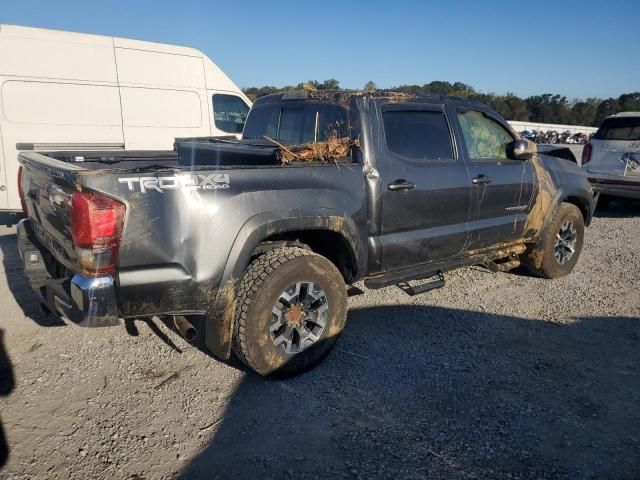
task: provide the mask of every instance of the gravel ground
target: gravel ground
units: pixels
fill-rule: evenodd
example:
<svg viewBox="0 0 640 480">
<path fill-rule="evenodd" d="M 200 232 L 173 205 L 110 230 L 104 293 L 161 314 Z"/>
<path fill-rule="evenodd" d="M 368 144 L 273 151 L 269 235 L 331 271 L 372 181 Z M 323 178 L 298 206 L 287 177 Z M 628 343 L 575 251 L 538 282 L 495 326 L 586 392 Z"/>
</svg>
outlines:
<svg viewBox="0 0 640 480">
<path fill-rule="evenodd" d="M 17 257 L 14 230 L 4 229 L 0 235 L 4 274 L 0 283 L 4 353 L 11 366 L 0 369 L 0 416 L 10 450 L 9 462 L 0 473 L 0 479 L 191 478 L 379 478 L 434 479 L 493 478 L 640 479 L 640 311 L 638 238 L 640 233 L 640 206 L 613 205 L 607 213 L 600 213 L 587 233 L 582 256 L 573 275 L 554 281 L 532 278 L 521 272 L 492 274 L 475 267 L 447 274 L 447 287 L 411 299 L 395 287 L 351 297 L 348 324 L 335 353 L 313 372 L 284 382 L 261 379 L 232 364 L 217 362 L 185 342 L 158 320 L 102 329 L 81 329 L 40 313 L 35 299 L 26 286 Z"/>
</svg>

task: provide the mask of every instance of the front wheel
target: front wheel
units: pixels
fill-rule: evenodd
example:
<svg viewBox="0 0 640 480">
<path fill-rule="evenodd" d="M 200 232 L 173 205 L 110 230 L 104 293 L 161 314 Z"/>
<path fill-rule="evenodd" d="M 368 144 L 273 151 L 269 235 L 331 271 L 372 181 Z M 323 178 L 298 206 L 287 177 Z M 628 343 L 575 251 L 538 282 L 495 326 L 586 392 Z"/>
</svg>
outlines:
<svg viewBox="0 0 640 480">
<path fill-rule="evenodd" d="M 577 262 L 582 249 L 584 233 L 584 220 L 581 212 L 574 204 L 562 203 L 557 210 L 550 224 L 537 243 L 530 248 L 524 263 L 533 274 L 546 278 L 556 278 L 564 276 L 570 273 Z"/>
<path fill-rule="evenodd" d="M 258 257 L 250 264 L 243 277 L 238 289 L 233 346 L 236 354 L 246 365 L 262 375 L 273 375 L 288 377 L 302 373 L 318 365 L 331 351 L 346 322 L 347 302 L 346 286 L 340 272 L 328 259 L 313 252 L 298 247 L 287 247 L 273 250 Z"/>
</svg>

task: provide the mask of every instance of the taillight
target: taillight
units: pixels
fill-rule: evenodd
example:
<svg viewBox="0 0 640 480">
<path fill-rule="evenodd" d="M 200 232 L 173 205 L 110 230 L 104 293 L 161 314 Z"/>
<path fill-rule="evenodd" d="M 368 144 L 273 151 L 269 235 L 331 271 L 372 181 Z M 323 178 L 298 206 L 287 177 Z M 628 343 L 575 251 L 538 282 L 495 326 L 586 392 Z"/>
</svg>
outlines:
<svg viewBox="0 0 640 480">
<path fill-rule="evenodd" d="M 581 162 L 583 166 L 584 165 L 588 163 L 591 159 L 592 150 L 592 146 L 590 143 L 586 143 L 584 147 L 582 153 L 582 158 Z"/>
<path fill-rule="evenodd" d="M 72 197 L 71 220 L 71 228 L 74 245 L 79 258 L 80 265 L 87 273 L 96 274 L 113 272 L 116 266 L 125 212 L 125 205 L 118 201 L 105 197 L 88 193 L 74 192 Z"/>
<path fill-rule="evenodd" d="M 23 168 L 21 165 L 18 170 L 18 191 L 21 203 L 22 210 L 25 216 L 27 215 L 26 201 L 25 200 L 24 193 L 22 187 Z"/>
</svg>

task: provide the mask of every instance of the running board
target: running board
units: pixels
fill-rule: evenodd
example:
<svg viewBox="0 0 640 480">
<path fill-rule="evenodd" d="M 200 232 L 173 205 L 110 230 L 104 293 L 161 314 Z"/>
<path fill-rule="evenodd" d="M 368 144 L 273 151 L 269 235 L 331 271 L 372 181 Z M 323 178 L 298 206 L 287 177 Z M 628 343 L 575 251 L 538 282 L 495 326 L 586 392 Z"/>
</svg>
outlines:
<svg viewBox="0 0 640 480">
<path fill-rule="evenodd" d="M 365 279 L 364 284 L 368 289 L 377 289 L 386 287 L 413 280 L 418 280 L 428 278 L 435 275 L 463 267 L 475 265 L 485 265 L 498 259 L 505 258 L 509 258 L 524 253 L 526 249 L 525 244 L 518 244 L 512 246 L 481 252 L 465 257 L 460 257 L 441 262 L 432 262 L 390 272 L 387 272 Z"/>
<path fill-rule="evenodd" d="M 494 273 L 501 272 L 506 272 L 515 268 L 519 267 L 521 264 L 520 260 L 516 257 L 508 260 L 504 262 L 499 262 L 499 263 L 492 261 L 486 262 L 483 266 L 489 270 Z"/>
<path fill-rule="evenodd" d="M 410 296 L 415 296 L 432 290 L 441 288 L 445 286 L 445 279 L 443 273 L 439 271 L 438 275 L 438 279 L 422 284 L 416 286 L 412 286 L 405 282 L 401 282 L 396 285 L 405 293 Z"/>
<path fill-rule="evenodd" d="M 347 289 L 347 296 L 350 297 L 354 296 L 363 295 L 365 292 L 361 289 L 360 288 L 353 285 L 349 285 Z"/>
</svg>

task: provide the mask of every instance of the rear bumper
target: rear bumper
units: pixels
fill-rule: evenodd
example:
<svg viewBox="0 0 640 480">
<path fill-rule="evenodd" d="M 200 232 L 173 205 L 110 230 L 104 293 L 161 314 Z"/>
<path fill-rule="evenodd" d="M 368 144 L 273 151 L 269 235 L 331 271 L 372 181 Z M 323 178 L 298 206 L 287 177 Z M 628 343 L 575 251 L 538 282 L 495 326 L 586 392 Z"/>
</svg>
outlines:
<svg viewBox="0 0 640 480">
<path fill-rule="evenodd" d="M 589 176 L 589 182 L 593 185 L 597 192 L 607 196 L 634 199 L 640 199 L 640 181 L 635 181 L 620 179 L 600 178 Z"/>
<path fill-rule="evenodd" d="M 88 327 L 109 326 L 119 323 L 116 298 L 113 280 L 111 276 L 88 277 L 77 273 L 70 278 L 55 278 L 48 272 L 46 260 L 48 253 L 33 236 L 30 225 L 31 219 L 27 218 L 20 221 L 17 226 L 18 248 L 28 282 L 33 290 L 49 310 L 79 325 Z"/>
</svg>

